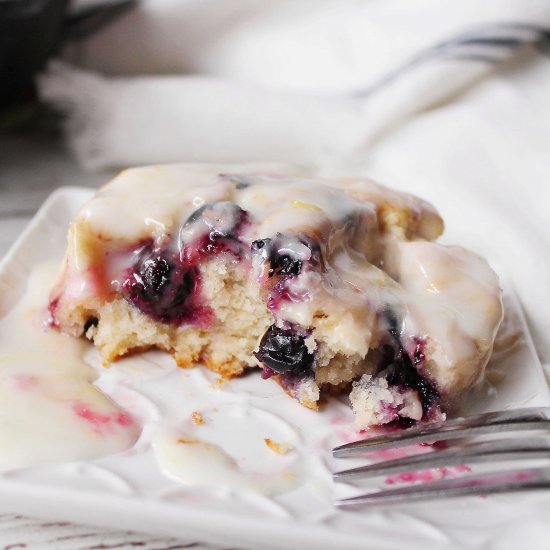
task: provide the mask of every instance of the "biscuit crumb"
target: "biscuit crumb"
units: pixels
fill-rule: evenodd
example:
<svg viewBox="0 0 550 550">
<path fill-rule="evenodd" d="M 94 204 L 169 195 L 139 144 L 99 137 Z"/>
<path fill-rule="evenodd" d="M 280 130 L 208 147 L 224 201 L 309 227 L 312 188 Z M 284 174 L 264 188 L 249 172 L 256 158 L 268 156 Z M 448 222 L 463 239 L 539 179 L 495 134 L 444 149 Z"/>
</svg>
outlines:
<svg viewBox="0 0 550 550">
<path fill-rule="evenodd" d="M 229 380 L 227 377 L 222 376 L 218 376 L 210 385 L 209 387 L 213 389 L 219 389 L 225 386 Z"/>
<path fill-rule="evenodd" d="M 191 417 L 193 421 L 196 425 L 201 425 L 205 423 L 204 418 L 200 412 L 196 411 L 194 411 L 191 415 Z"/>
<path fill-rule="evenodd" d="M 199 440 L 184 438 L 179 438 L 177 441 L 178 444 L 196 444 L 200 443 Z"/>
<path fill-rule="evenodd" d="M 264 438 L 265 443 L 270 449 L 279 454 L 284 455 L 293 449 L 293 448 L 290 444 L 277 442 L 269 438 Z"/>
</svg>

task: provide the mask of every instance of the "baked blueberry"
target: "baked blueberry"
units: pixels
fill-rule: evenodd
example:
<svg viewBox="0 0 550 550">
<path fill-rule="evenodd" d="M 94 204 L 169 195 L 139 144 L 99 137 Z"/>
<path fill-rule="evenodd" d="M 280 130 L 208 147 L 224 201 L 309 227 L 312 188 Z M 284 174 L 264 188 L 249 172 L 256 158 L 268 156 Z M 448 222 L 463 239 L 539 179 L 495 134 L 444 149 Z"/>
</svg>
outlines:
<svg viewBox="0 0 550 550">
<path fill-rule="evenodd" d="M 139 309 L 156 320 L 164 322 L 177 324 L 187 316 L 186 300 L 194 291 L 196 284 L 195 268 L 182 265 L 174 255 L 158 249 L 150 251 L 146 249 L 142 253 L 123 284 L 123 291 L 124 297 Z"/>
<path fill-rule="evenodd" d="M 278 254 L 271 262 L 271 267 L 269 271 L 269 275 L 270 277 L 277 273 L 281 275 L 290 276 L 294 276 L 299 274 L 301 270 L 302 266 L 302 260 L 295 259 L 288 255 L 284 254 Z"/>
<path fill-rule="evenodd" d="M 83 334 L 86 334 L 91 327 L 97 327 L 99 320 L 96 316 L 90 316 L 86 321 L 83 328 Z"/>
<path fill-rule="evenodd" d="M 425 358 L 424 349 L 425 341 L 419 337 L 415 339 L 415 347 L 412 358 L 403 347 L 400 336 L 399 324 L 396 315 L 389 309 L 384 312 L 388 326 L 389 342 L 380 348 L 379 374 L 387 380 L 388 384 L 405 390 L 410 389 L 417 391 L 418 396 L 422 404 L 423 409 L 426 413 L 431 406 L 439 401 L 438 393 L 430 382 L 421 376 L 418 369 L 422 367 Z"/>
<path fill-rule="evenodd" d="M 207 232 L 211 239 L 222 238 L 235 238 L 237 233 L 247 216 L 245 211 L 232 201 L 218 201 L 216 202 L 208 203 L 199 208 L 190 215 L 182 227 L 182 236 L 186 241 L 185 237 L 193 234 L 192 226 L 199 224 L 198 232 Z"/>
<path fill-rule="evenodd" d="M 317 255 L 312 253 L 312 247 L 305 238 L 299 237 L 295 235 L 283 235 L 279 233 L 275 238 L 266 238 L 254 241 L 251 247 L 252 252 L 260 255 L 263 261 L 269 263 L 268 277 L 272 277 L 275 275 L 290 277 L 299 275 L 305 262 L 310 262 L 317 261 Z"/>
<path fill-rule="evenodd" d="M 271 370 L 280 373 L 291 373 L 305 375 L 311 372 L 314 360 L 314 354 L 310 353 L 305 342 L 306 336 L 301 335 L 295 330 L 291 328 L 285 330 L 272 324 L 262 338 L 259 347 L 259 351 L 255 353 L 255 357 Z"/>
<path fill-rule="evenodd" d="M 196 264 L 202 257 L 225 253 L 230 253 L 237 257 L 241 256 L 243 246 L 238 239 L 240 230 L 247 220 L 247 213 L 232 201 L 219 201 L 205 204 L 190 215 L 180 230 L 179 239 L 180 259 L 187 264 Z"/>
</svg>

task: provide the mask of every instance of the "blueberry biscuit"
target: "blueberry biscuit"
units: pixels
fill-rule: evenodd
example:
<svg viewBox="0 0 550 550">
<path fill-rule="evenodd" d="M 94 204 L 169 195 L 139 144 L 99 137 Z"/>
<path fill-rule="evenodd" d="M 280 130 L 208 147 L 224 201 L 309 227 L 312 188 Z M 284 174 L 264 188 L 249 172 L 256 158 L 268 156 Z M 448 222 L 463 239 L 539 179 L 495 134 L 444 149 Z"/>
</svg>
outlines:
<svg viewBox="0 0 550 550">
<path fill-rule="evenodd" d="M 501 293 L 496 275 L 482 258 L 461 248 L 433 242 L 443 231 L 443 222 L 434 208 L 423 200 L 359 178 L 322 179 L 233 166 L 181 165 L 130 168 L 104 187 L 82 209 L 71 225 L 64 267 L 50 297 L 51 324 L 64 332 L 92 339 L 106 362 L 136 351 L 158 348 L 169 351 L 181 367 L 190 367 L 199 362 L 226 377 L 239 376 L 246 368 L 261 367 L 263 379 L 273 378 L 291 395 L 307 406 L 315 409 L 322 393 L 348 393 L 359 426 L 437 419 L 453 408 L 481 376 L 492 349 L 495 334 L 502 317 Z"/>
</svg>

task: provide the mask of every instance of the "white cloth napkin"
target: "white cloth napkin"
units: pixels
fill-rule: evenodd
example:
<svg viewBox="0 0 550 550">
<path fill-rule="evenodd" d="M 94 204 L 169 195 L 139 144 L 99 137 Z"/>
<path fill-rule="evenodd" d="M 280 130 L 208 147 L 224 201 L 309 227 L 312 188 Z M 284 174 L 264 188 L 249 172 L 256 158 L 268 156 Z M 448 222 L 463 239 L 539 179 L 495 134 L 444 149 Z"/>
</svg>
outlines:
<svg viewBox="0 0 550 550">
<path fill-rule="evenodd" d="M 524 45 L 542 40 L 540 25 L 550 21 L 550 3 L 532 0 L 460 0 L 423 0 L 413 3 L 402 0 L 369 1 L 345 0 L 230 0 L 144 0 L 138 7 L 87 39 L 69 45 L 64 57 L 90 72 L 81 72 L 56 64 L 41 80 L 42 97 L 69 110 L 71 145 L 84 166 L 91 168 L 181 160 L 236 160 L 333 161 L 365 150 L 373 140 L 416 112 L 451 98 L 492 70 L 498 62 L 516 55 Z"/>
<path fill-rule="evenodd" d="M 67 111 L 69 143 L 84 166 L 94 168 L 172 161 L 276 160 L 313 162 L 328 172 L 358 172 L 372 175 L 386 183 L 421 195 L 437 205 L 447 222 L 447 241 L 464 244 L 486 256 L 511 277 L 527 313 L 541 358 L 550 366 L 550 210 L 550 59 L 543 54 L 549 43 L 550 3 L 546 0 L 416 0 L 314 0 L 237 0 L 229 2 L 210 0 L 145 0 L 135 9 L 90 38 L 70 45 L 64 53 L 64 63 L 56 63 L 39 79 L 43 99 Z"/>
</svg>

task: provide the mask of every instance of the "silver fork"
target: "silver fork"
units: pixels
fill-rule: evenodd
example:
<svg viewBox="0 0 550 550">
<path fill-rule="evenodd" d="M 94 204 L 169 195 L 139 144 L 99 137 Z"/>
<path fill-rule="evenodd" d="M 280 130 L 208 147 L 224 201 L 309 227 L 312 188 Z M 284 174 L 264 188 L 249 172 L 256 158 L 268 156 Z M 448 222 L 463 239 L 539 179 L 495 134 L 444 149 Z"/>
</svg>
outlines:
<svg viewBox="0 0 550 550">
<path fill-rule="evenodd" d="M 550 408 L 536 407 L 483 414 L 418 426 L 401 431 L 336 447 L 333 451 L 334 458 L 356 457 L 371 452 L 419 443 L 445 442 L 485 434 L 496 434 L 521 431 L 550 431 Z M 447 447 L 423 454 L 410 456 L 337 472 L 333 475 L 334 481 L 347 481 L 458 464 L 533 459 L 550 458 L 550 440 L 540 437 L 511 437 L 506 439 L 496 439 L 478 442 L 462 442 L 451 444 Z M 335 506 L 342 507 L 390 504 L 471 495 L 488 494 L 543 489 L 550 489 L 550 467 L 517 469 L 483 474 L 469 475 L 464 477 L 369 493 L 350 498 L 335 500 Z"/>
</svg>

